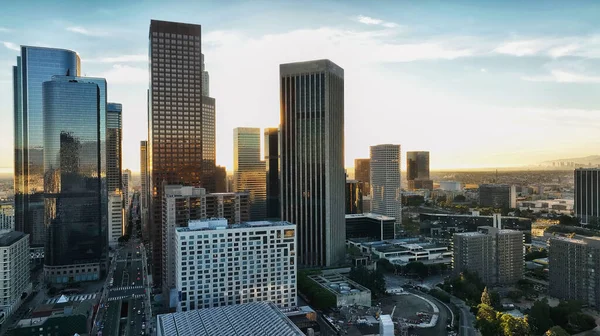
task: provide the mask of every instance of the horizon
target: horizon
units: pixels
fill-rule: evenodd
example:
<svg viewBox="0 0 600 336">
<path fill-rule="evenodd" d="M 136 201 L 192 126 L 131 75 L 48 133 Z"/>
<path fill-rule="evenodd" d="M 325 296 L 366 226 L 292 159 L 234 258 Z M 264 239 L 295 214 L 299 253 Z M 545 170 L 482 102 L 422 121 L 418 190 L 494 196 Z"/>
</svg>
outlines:
<svg viewBox="0 0 600 336">
<path fill-rule="evenodd" d="M 123 103 L 123 167 L 139 173 L 139 141 L 146 140 L 147 128 L 146 91 L 148 87 L 148 31 L 151 18 L 202 25 L 202 49 L 210 79 L 211 94 L 216 100 L 217 164 L 233 168 L 233 128 L 238 127 L 272 127 L 279 124 L 278 64 L 322 58 L 329 59 L 345 69 L 345 166 L 352 167 L 355 158 L 368 157 L 369 146 L 382 143 L 401 144 L 403 172 L 406 150 L 430 150 L 432 170 L 516 168 L 534 165 L 561 157 L 578 157 L 596 155 L 587 151 L 600 145 L 595 130 L 600 124 L 595 96 L 600 80 L 600 30 L 595 22 L 600 4 L 594 2 L 529 4 L 512 1 L 481 4 L 466 1 L 413 5 L 406 3 L 366 4 L 359 2 L 320 1 L 303 4 L 236 1 L 226 4 L 204 2 L 175 6 L 152 1 L 122 3 L 110 0 L 99 4 L 83 4 L 73 1 L 50 5 L 42 1 L 4 4 L 0 20 L 0 113 L 5 120 L 12 120 L 12 70 L 20 45 L 46 46 L 73 50 L 80 55 L 83 76 L 107 78 L 109 101 Z M 0 165 L 12 171 L 13 149 L 12 121 L 0 125 Z M 64 14 L 79 8 L 83 14 L 74 19 Z M 26 10 L 33 2 L 39 4 L 36 13 Z M 230 19 L 227 23 L 216 18 L 227 13 Z M 533 18 L 527 15 L 534 11 L 541 14 Z"/>
</svg>

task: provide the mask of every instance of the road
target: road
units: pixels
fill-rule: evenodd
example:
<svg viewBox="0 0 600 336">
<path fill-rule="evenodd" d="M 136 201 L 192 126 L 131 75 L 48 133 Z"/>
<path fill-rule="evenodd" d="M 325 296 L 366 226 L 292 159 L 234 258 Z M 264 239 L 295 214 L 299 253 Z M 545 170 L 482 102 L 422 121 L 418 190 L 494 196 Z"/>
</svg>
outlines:
<svg viewBox="0 0 600 336">
<path fill-rule="evenodd" d="M 470 309 L 465 303 L 465 302 L 455 297 L 451 297 L 451 301 L 460 311 L 460 316 L 459 335 L 464 336 L 478 336 L 479 333 L 474 326 L 475 321 L 475 317 L 470 310 Z"/>
</svg>

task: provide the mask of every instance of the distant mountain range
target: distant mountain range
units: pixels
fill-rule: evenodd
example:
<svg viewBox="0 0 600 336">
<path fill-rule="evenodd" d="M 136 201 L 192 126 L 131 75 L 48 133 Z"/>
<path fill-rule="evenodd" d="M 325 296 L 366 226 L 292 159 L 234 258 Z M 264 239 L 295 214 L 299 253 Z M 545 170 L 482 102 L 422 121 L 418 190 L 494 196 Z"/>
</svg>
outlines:
<svg viewBox="0 0 600 336">
<path fill-rule="evenodd" d="M 590 156 L 575 158 L 562 159 L 552 160 L 541 162 L 542 165 L 550 165 L 554 163 L 561 163 L 563 162 L 568 163 L 572 162 L 576 164 L 577 165 L 599 165 L 600 163 L 600 155 L 592 155 Z"/>
</svg>

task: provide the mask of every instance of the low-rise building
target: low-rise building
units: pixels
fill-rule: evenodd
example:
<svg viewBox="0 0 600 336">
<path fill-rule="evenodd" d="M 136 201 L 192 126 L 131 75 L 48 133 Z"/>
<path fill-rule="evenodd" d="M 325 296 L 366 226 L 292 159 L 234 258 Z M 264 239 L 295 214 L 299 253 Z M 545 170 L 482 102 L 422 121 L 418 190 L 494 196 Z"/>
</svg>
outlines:
<svg viewBox="0 0 600 336">
<path fill-rule="evenodd" d="M 328 274 L 310 275 L 309 278 L 333 294 L 336 298 L 336 307 L 355 305 L 371 307 L 371 291 L 357 283 L 342 275 L 337 273 Z"/>
<path fill-rule="evenodd" d="M 363 213 L 359 214 L 346 214 L 345 218 L 346 224 L 346 239 L 365 238 L 376 240 L 381 240 L 394 239 L 395 235 L 395 218 L 371 213 Z"/>
<path fill-rule="evenodd" d="M 361 252 L 376 256 L 379 258 L 386 259 L 391 263 L 399 265 L 404 265 L 411 262 L 421 262 L 425 264 L 446 264 L 450 265 L 452 261 L 452 252 L 449 246 L 444 244 L 440 244 L 432 241 L 421 241 L 418 239 L 404 239 L 370 242 L 358 240 L 348 240 L 346 245 L 357 247 Z"/>
<path fill-rule="evenodd" d="M 30 271 L 29 267 L 30 263 L 29 236 L 21 232 L 13 231 L 5 231 L 0 233 L 0 280 L 0 311 L 6 317 L 10 316 L 20 305 L 23 293 L 31 293 Z"/>
<path fill-rule="evenodd" d="M 466 214 L 462 215 L 458 214 L 444 214 L 422 213 L 419 216 L 421 234 L 432 237 L 449 237 L 456 232 L 477 232 L 479 227 L 484 226 L 494 226 L 494 216 L 481 216 L 475 211 L 470 215 Z M 531 242 L 531 238 L 532 220 L 528 218 L 505 216 L 501 216 L 502 228 L 519 231 L 523 233 L 525 238 L 525 243 Z"/>
</svg>

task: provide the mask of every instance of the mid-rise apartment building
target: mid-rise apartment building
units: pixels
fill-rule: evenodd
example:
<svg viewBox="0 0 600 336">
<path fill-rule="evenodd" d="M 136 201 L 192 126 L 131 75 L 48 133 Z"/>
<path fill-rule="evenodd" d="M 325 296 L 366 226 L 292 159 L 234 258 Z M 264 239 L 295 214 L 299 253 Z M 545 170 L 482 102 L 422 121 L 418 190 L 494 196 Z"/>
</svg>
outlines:
<svg viewBox="0 0 600 336">
<path fill-rule="evenodd" d="M 480 206 L 484 207 L 503 208 L 507 209 L 510 208 L 516 208 L 516 188 L 514 185 L 502 184 L 480 184 L 479 187 L 479 202 Z"/>
<path fill-rule="evenodd" d="M 5 317 L 10 316 L 18 307 L 20 303 L 22 294 L 31 291 L 31 286 L 29 268 L 30 257 L 29 244 L 29 235 L 16 231 L 4 231 L 0 236 L 0 313 L 4 313 Z"/>
<path fill-rule="evenodd" d="M 190 221 L 188 227 L 176 228 L 176 290 L 180 297 L 177 303 L 177 311 L 186 311 L 261 301 L 271 301 L 280 308 L 296 307 L 296 226 L 288 222 L 257 221 L 230 225 L 225 219 L 207 220 Z"/>
<path fill-rule="evenodd" d="M 125 234 L 123 224 L 124 217 L 123 204 L 122 193 L 119 191 L 109 194 L 108 199 L 108 221 L 109 225 L 108 230 L 108 243 L 110 247 L 115 248 L 118 244 L 118 239 Z"/>
<path fill-rule="evenodd" d="M 523 245 L 523 233 L 519 231 L 502 229 L 498 226 L 491 227 L 487 226 L 478 227 L 478 232 L 474 232 L 454 233 L 453 238 L 453 269 L 456 274 L 466 271 L 477 273 L 484 283 L 489 284 L 509 284 L 514 283 L 521 279 L 523 274 L 523 258 L 524 252 Z"/>
<path fill-rule="evenodd" d="M 9 202 L 0 204 L 0 230 L 15 230 L 15 222 L 14 209 L 13 202 Z"/>
</svg>

